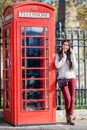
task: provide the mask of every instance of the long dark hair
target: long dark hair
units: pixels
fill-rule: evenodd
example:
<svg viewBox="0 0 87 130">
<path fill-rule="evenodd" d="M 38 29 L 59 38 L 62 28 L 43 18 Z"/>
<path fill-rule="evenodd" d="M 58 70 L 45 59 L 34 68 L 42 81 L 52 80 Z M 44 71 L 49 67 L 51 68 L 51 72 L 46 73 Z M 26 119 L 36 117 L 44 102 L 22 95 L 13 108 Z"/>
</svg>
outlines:
<svg viewBox="0 0 87 130">
<path fill-rule="evenodd" d="M 67 52 L 66 51 L 67 59 L 67 61 L 66 59 L 68 66 L 69 64 L 69 67 L 70 71 L 73 67 L 71 60 L 71 54 L 70 50 L 71 46 L 71 41 L 69 40 L 64 40 L 62 41 L 62 45 L 66 42 L 68 42 L 69 46 L 69 48 Z M 60 61 L 63 56 L 63 54 L 62 47 L 61 50 L 58 52 L 59 58 Z"/>
</svg>

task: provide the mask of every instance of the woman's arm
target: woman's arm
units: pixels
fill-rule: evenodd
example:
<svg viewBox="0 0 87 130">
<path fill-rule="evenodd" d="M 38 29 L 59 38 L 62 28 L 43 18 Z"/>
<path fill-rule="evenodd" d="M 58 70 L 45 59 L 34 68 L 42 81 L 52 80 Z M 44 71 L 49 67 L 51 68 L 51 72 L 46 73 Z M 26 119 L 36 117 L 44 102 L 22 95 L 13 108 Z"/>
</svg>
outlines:
<svg viewBox="0 0 87 130">
<path fill-rule="evenodd" d="M 77 69 L 78 65 L 76 59 L 74 52 L 72 50 L 71 55 L 71 61 L 73 65 L 73 68 L 76 69 Z"/>
<path fill-rule="evenodd" d="M 64 53 L 62 58 L 61 59 L 60 61 L 59 58 L 58 54 L 56 54 L 55 61 L 55 65 L 58 70 L 65 62 L 66 60 L 66 54 Z"/>
</svg>

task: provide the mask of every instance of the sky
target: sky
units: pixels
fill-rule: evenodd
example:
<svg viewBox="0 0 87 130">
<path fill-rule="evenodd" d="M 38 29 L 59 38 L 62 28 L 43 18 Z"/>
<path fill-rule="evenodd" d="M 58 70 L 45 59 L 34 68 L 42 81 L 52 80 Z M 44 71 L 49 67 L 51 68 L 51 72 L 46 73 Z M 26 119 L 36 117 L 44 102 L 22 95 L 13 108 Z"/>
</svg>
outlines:
<svg viewBox="0 0 87 130">
<path fill-rule="evenodd" d="M 53 0 L 44 0 L 47 2 L 51 2 Z M 60 0 L 55 0 L 58 1 Z"/>
<path fill-rule="evenodd" d="M 44 0 L 47 2 L 51 2 L 51 0 Z"/>
</svg>

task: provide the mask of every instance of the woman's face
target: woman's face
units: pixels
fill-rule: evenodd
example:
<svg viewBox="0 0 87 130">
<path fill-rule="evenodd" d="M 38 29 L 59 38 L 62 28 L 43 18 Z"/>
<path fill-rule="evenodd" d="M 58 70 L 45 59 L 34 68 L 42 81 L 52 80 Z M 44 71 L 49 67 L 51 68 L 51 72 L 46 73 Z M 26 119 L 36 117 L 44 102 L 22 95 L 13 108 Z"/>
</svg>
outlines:
<svg viewBox="0 0 87 130">
<path fill-rule="evenodd" d="M 67 52 L 68 51 L 70 47 L 69 48 L 69 43 L 68 42 L 64 42 L 62 46 L 62 48 L 63 52 Z"/>
</svg>

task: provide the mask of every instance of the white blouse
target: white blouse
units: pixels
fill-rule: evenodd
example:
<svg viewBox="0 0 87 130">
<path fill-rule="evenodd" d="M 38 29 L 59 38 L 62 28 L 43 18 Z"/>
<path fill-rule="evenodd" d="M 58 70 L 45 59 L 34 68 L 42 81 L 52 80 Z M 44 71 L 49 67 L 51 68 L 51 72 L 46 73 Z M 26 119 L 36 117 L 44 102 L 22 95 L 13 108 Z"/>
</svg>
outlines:
<svg viewBox="0 0 87 130">
<path fill-rule="evenodd" d="M 76 72 L 74 72 L 77 67 L 77 62 L 73 51 L 71 54 L 71 61 L 73 66 L 73 70 L 72 68 L 70 71 L 69 66 L 66 61 L 67 57 L 65 53 L 64 52 L 63 56 L 61 60 L 59 60 L 59 56 L 60 55 L 56 54 L 55 62 L 55 65 L 58 70 L 58 79 L 61 78 L 65 77 L 66 78 L 70 79 L 71 78 L 76 78 L 75 73 Z"/>
</svg>

